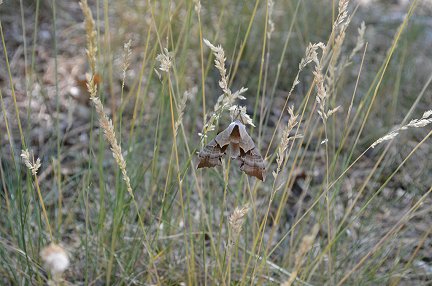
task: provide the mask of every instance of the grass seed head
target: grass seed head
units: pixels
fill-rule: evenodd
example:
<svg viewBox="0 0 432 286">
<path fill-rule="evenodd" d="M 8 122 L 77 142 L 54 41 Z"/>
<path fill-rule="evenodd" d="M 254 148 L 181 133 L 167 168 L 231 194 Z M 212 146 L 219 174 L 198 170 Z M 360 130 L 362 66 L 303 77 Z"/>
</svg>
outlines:
<svg viewBox="0 0 432 286">
<path fill-rule="evenodd" d="M 421 128 L 426 126 L 432 123 L 432 110 L 429 110 L 425 112 L 424 113 L 420 119 L 414 119 L 412 120 L 407 124 L 398 128 L 383 136 L 378 139 L 373 143 L 372 142 L 371 148 L 375 148 L 380 143 L 394 139 L 399 133 L 399 131 L 404 130 L 411 128 Z"/>
<path fill-rule="evenodd" d="M 27 148 L 26 150 L 22 150 L 21 157 L 22 157 L 27 168 L 32 172 L 33 176 L 37 176 L 37 172 L 41 165 L 41 162 L 39 158 L 38 157 L 36 161 L 34 160 L 34 156 L 30 156 L 30 153 Z"/>
<path fill-rule="evenodd" d="M 96 57 L 97 51 L 96 36 L 97 36 L 95 28 L 95 23 L 90 9 L 88 5 L 87 0 L 83 0 L 79 3 L 84 15 L 84 21 L 87 40 L 87 48 L 86 52 L 88 57 L 90 68 L 93 74 L 95 74 L 96 68 Z"/>
<path fill-rule="evenodd" d="M 122 66 L 122 72 L 123 76 L 122 83 L 122 88 L 124 88 L 125 80 L 126 76 L 126 72 L 129 67 L 130 63 L 131 53 L 132 55 L 131 49 L 131 45 L 132 43 L 130 39 L 128 42 L 124 44 L 124 50 Z"/>
<path fill-rule="evenodd" d="M 292 137 L 290 137 L 290 133 L 294 127 L 298 124 L 298 114 L 294 114 L 294 106 L 289 106 L 287 110 L 290 116 L 288 123 L 282 130 L 281 139 L 276 156 L 277 168 L 274 174 L 273 173 L 274 178 L 280 171 L 285 158 L 285 152 L 288 146 L 289 142 Z"/>
<path fill-rule="evenodd" d="M 255 126 L 253 123 L 252 119 L 246 112 L 246 106 L 240 106 L 234 105 L 229 108 L 231 120 L 233 121 L 237 118 L 240 118 L 240 120 L 243 124 L 247 125 L 247 124 L 252 126 L 255 127 Z"/>
<path fill-rule="evenodd" d="M 273 0 L 269 0 L 267 6 L 268 4 L 268 24 L 267 37 L 270 41 L 273 31 L 274 33 L 275 25 L 273 20 L 274 2 Z"/>
<path fill-rule="evenodd" d="M 236 208 L 233 212 L 229 218 L 229 225 L 233 235 L 234 241 L 237 239 L 242 229 L 243 224 L 245 220 L 245 217 L 249 209 L 249 205 L 246 205 L 242 207 L 236 207 Z"/>
<path fill-rule="evenodd" d="M 194 6 L 195 12 L 199 15 L 201 11 L 201 4 L 200 0 L 194 0 L 193 3 L 194 1 Z"/>
<path fill-rule="evenodd" d="M 160 70 L 168 73 L 170 70 L 172 66 L 174 53 L 173 52 L 169 52 L 167 48 L 163 48 L 165 49 L 161 53 L 157 55 L 156 60 L 160 62 L 160 66 L 159 68 Z"/>
</svg>

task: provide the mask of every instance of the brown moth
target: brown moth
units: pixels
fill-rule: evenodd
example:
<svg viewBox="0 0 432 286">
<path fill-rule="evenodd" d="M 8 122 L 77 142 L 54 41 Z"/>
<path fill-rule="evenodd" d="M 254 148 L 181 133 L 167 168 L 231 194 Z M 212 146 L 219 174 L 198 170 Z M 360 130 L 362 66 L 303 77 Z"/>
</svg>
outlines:
<svg viewBox="0 0 432 286">
<path fill-rule="evenodd" d="M 232 159 L 239 159 L 241 163 L 240 169 L 247 174 L 255 177 L 263 181 L 265 178 L 265 163 L 254 143 L 252 139 L 247 132 L 244 124 L 237 120 L 236 120 L 220 133 L 212 140 L 199 152 L 198 156 L 200 160 L 197 168 L 208 167 L 213 167 L 222 164 L 221 159 L 227 152 Z"/>
</svg>

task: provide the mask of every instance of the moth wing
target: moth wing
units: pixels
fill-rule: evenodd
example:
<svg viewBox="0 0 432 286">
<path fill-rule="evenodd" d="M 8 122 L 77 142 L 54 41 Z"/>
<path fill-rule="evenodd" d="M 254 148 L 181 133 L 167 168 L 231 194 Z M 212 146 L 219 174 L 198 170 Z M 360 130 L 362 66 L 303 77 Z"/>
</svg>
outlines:
<svg viewBox="0 0 432 286">
<path fill-rule="evenodd" d="M 212 167 L 217 166 L 222 164 L 221 159 L 225 154 L 225 151 L 226 147 L 222 147 L 213 139 L 200 151 L 198 155 L 199 159 L 200 160 L 198 165 L 197 168 L 208 167 Z"/>
<path fill-rule="evenodd" d="M 265 163 L 257 148 L 254 147 L 253 149 L 245 153 L 240 159 L 242 163 L 240 167 L 241 170 L 248 175 L 253 176 L 263 181 L 265 180 Z"/>
<path fill-rule="evenodd" d="M 238 127 L 239 125 L 239 131 L 241 139 L 240 142 L 240 148 L 246 153 L 251 150 L 255 148 L 255 144 L 254 144 L 253 140 L 247 132 L 244 124 L 243 124 L 239 122 Z"/>
<path fill-rule="evenodd" d="M 233 130 L 236 125 L 235 123 L 231 123 L 228 127 L 217 135 L 214 140 L 215 140 L 218 145 L 219 143 L 219 146 L 223 147 L 230 144 L 231 140 L 231 138 L 230 137 Z"/>
</svg>

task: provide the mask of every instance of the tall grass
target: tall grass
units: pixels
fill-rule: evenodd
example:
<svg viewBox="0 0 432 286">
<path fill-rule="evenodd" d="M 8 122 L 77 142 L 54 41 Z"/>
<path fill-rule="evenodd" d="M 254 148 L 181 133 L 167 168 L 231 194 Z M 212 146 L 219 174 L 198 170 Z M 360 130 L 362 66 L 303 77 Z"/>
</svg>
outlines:
<svg viewBox="0 0 432 286">
<path fill-rule="evenodd" d="M 403 72 L 419 60 L 411 53 L 420 46 L 430 52 L 422 41 L 421 4 L 412 0 L 397 23 L 383 23 L 386 35 L 377 35 L 363 7 L 352 1 L 206 1 L 104 1 L 72 3 L 38 2 L 26 6 L 26 1 L 0 4 L 0 33 L 3 49 L 0 98 L 2 114 L 0 148 L 1 211 L 0 228 L 0 284 L 10 285 L 307 285 L 426 285 L 432 278 L 427 254 L 431 241 L 431 135 L 432 111 L 429 87 L 432 77 L 427 61 L 411 74 Z M 264 183 L 239 171 L 239 161 L 225 158 L 221 167 L 197 169 L 197 152 L 232 121 L 229 111 L 239 113 L 266 162 L 267 178 Z M 17 49 L 11 17 L 18 20 L 22 40 Z M 51 41 L 43 43 L 47 25 Z M 6 13 L 20 7 L 19 16 Z M 43 58 L 46 49 L 53 61 Z"/>
</svg>

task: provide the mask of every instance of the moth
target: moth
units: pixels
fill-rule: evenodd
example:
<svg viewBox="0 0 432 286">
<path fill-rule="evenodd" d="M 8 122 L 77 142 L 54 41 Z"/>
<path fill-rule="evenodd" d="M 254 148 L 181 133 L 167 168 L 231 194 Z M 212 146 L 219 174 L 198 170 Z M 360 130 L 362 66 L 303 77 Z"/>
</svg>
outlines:
<svg viewBox="0 0 432 286">
<path fill-rule="evenodd" d="M 259 151 L 256 147 L 252 139 L 246 130 L 245 125 L 238 120 L 235 120 L 224 130 L 220 133 L 203 148 L 198 154 L 199 162 L 197 168 L 210 167 L 214 167 L 222 164 L 221 160 L 227 153 L 233 159 L 238 159 L 241 163 L 240 170 L 249 175 L 264 181 L 265 177 L 265 163 Z"/>
</svg>

